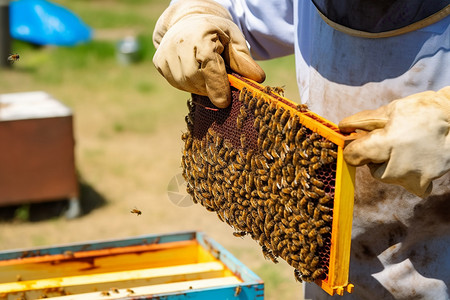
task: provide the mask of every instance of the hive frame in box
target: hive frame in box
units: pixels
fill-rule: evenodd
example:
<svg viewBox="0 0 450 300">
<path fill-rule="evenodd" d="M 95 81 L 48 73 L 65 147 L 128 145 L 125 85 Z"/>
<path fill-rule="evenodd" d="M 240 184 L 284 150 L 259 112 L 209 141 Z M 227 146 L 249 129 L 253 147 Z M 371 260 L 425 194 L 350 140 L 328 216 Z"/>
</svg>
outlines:
<svg viewBox="0 0 450 300">
<path fill-rule="evenodd" d="M 0 251 L 0 299 L 16 299 L 22 293 L 31 293 L 29 297 L 35 299 L 47 293 L 53 299 L 65 300 L 74 298 L 79 299 L 153 299 L 160 296 L 165 299 L 212 299 L 216 298 L 239 299 L 264 299 L 264 282 L 222 246 L 202 232 L 188 231 L 157 235 L 148 235 L 117 240 L 95 241 L 74 244 L 28 249 Z M 136 287 L 132 286 L 137 282 L 141 283 Z M 101 296 L 102 291 L 110 293 Z"/>
<path fill-rule="evenodd" d="M 229 74 L 228 77 L 231 85 L 239 90 L 245 87 L 255 95 L 278 100 L 279 105 L 290 111 L 298 115 L 302 124 L 308 128 L 329 140 L 338 146 L 338 154 L 336 170 L 336 178 L 332 228 L 331 241 L 330 259 L 328 275 L 325 280 L 315 280 L 317 284 L 330 295 L 338 294 L 343 295 L 344 291 L 351 293 L 354 286 L 348 280 L 351 239 L 351 233 L 353 213 L 355 173 L 355 168 L 347 164 L 343 158 L 343 151 L 344 147 L 349 141 L 354 140 L 352 136 L 344 135 L 340 133 L 338 127 L 333 123 L 310 111 L 301 112 L 294 108 L 297 104 L 284 97 L 273 94 L 270 95 L 264 92 L 264 86 L 253 81 L 239 76 L 235 74 Z"/>
</svg>

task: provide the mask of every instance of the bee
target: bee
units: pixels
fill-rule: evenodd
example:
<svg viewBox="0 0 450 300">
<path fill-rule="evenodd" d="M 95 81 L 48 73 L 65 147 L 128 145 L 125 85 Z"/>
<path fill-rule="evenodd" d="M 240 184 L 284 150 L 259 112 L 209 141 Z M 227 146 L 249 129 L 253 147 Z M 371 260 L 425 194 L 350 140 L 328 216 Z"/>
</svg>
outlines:
<svg viewBox="0 0 450 300">
<path fill-rule="evenodd" d="M 241 106 L 240 109 L 240 114 L 243 119 L 246 119 L 247 118 L 247 114 L 246 110 L 244 106 Z"/>
<path fill-rule="evenodd" d="M 305 138 L 307 139 L 304 139 L 302 143 L 301 142 L 302 148 L 307 148 L 310 144 L 311 146 L 311 139 L 309 138 Z"/>
<path fill-rule="evenodd" d="M 313 184 L 312 191 L 313 192 L 314 192 L 320 196 L 322 197 L 325 196 L 325 192 L 321 189 L 320 189 L 314 185 Z"/>
<path fill-rule="evenodd" d="M 100 294 L 103 296 L 110 296 L 110 293 L 107 291 L 102 291 Z"/>
<path fill-rule="evenodd" d="M 285 110 L 287 111 L 283 111 L 285 112 L 281 115 L 280 120 L 281 125 L 284 126 L 288 120 L 290 116 L 290 112 L 289 110 Z"/>
<path fill-rule="evenodd" d="M 273 87 L 273 88 L 272 92 L 276 93 L 280 96 L 284 96 L 284 86 L 282 87 Z"/>
<path fill-rule="evenodd" d="M 246 147 L 246 137 L 244 133 L 242 135 L 241 133 L 240 139 L 241 147 L 244 148 Z"/>
<path fill-rule="evenodd" d="M 246 235 L 248 233 L 244 231 L 239 231 L 241 232 L 233 232 L 233 235 L 236 237 L 242 237 Z"/>
<path fill-rule="evenodd" d="M 329 233 L 331 231 L 331 227 L 327 227 L 329 226 L 320 228 L 318 233 L 320 234 L 320 235 Z"/>
<path fill-rule="evenodd" d="M 324 243 L 323 237 L 322 236 L 319 232 L 316 237 L 316 238 L 318 245 L 318 246 L 323 247 Z"/>
<path fill-rule="evenodd" d="M 128 288 L 126 291 L 130 294 L 134 294 L 134 291 L 132 289 Z"/>
<path fill-rule="evenodd" d="M 118 289 L 116 288 L 110 288 L 110 292 L 111 291 L 114 293 L 120 293 Z"/>
<path fill-rule="evenodd" d="M 299 143 L 303 136 L 305 132 L 304 128 L 302 128 L 298 130 L 295 136 L 295 140 L 294 138 L 295 143 Z"/>
<path fill-rule="evenodd" d="M 323 220 L 327 222 L 331 222 L 333 218 L 331 215 L 323 214 L 322 217 Z"/>
<path fill-rule="evenodd" d="M 324 274 L 325 270 L 322 268 L 320 268 L 316 270 L 312 273 L 311 278 L 314 280 L 318 278 L 323 274 Z"/>
<path fill-rule="evenodd" d="M 311 178 L 310 181 L 313 185 L 319 188 L 323 187 L 324 185 L 324 183 L 319 180 L 315 178 Z"/>
<path fill-rule="evenodd" d="M 307 198 L 306 196 L 302 198 L 299 203 L 300 207 L 305 207 L 307 205 L 308 201 L 308 196 Z"/>
<path fill-rule="evenodd" d="M 298 111 L 303 112 L 307 112 L 308 110 L 308 106 L 305 104 L 298 104 L 296 108 L 297 108 Z"/>
<path fill-rule="evenodd" d="M 320 204 L 318 204 L 317 207 L 321 211 L 325 213 L 330 213 L 332 210 L 332 208 L 327 207 Z"/>
<path fill-rule="evenodd" d="M 262 119 L 261 116 L 257 116 L 254 121 L 253 126 L 256 130 L 259 130 L 260 126 L 260 123 Z"/>
<path fill-rule="evenodd" d="M 304 189 L 309 189 L 310 186 L 309 185 L 305 179 L 304 177 L 300 177 L 300 182 Z"/>
<path fill-rule="evenodd" d="M 298 269 L 294 269 L 294 276 L 296 280 L 297 281 L 301 283 L 303 282 L 301 273 L 300 272 Z"/>
<path fill-rule="evenodd" d="M 310 162 L 308 160 L 302 159 L 299 161 L 301 165 L 305 165 L 306 166 L 310 164 Z"/>
<path fill-rule="evenodd" d="M 262 247 L 263 254 L 266 259 L 269 259 L 276 264 L 278 263 L 278 261 L 276 257 L 270 249 L 264 245 Z"/>
<path fill-rule="evenodd" d="M 330 156 L 332 156 L 335 160 L 337 157 L 337 152 L 333 150 L 330 149 L 329 152 Z"/>
<path fill-rule="evenodd" d="M 239 115 L 236 120 L 236 125 L 238 129 L 242 129 L 243 127 L 244 119 Z"/>
<path fill-rule="evenodd" d="M 258 99 L 256 105 L 256 106 L 258 109 L 262 107 L 262 106 L 265 102 L 264 97 L 263 99 L 262 97 Z"/>
<path fill-rule="evenodd" d="M 7 61 L 11 63 L 12 64 L 20 59 L 20 58 L 19 54 L 15 53 L 17 54 L 10 54 L 7 59 Z"/>
<path fill-rule="evenodd" d="M 327 194 L 325 194 L 320 200 L 319 198 L 319 202 L 320 204 L 324 204 L 328 203 L 331 199 L 331 197 Z"/>
<path fill-rule="evenodd" d="M 322 167 L 322 163 L 318 162 L 313 164 L 312 163 L 311 168 L 314 170 L 316 170 Z"/>
<path fill-rule="evenodd" d="M 135 214 L 138 216 L 140 216 L 142 213 L 142 211 L 138 209 L 136 207 L 134 208 L 129 212 Z"/>
<path fill-rule="evenodd" d="M 237 286 L 235 289 L 235 291 L 234 296 L 237 297 L 238 297 L 242 290 L 242 287 L 241 286 Z"/>
</svg>

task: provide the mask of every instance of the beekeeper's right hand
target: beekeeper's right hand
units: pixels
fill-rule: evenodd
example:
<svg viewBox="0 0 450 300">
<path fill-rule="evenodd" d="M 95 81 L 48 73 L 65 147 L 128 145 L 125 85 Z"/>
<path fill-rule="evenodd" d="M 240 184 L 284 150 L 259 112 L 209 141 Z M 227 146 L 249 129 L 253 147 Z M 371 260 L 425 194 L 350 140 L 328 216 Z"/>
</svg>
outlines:
<svg viewBox="0 0 450 300">
<path fill-rule="evenodd" d="M 209 0 L 181 0 L 166 9 L 157 21 L 153 35 L 153 41 L 157 50 L 153 58 L 154 65 L 170 84 L 177 88 L 188 92 L 206 96 L 219 108 L 226 108 L 231 102 L 230 88 L 225 65 L 229 66 L 232 70 L 248 78 L 261 82 L 265 80 L 265 73 L 251 57 L 244 36 L 226 9 L 216 2 Z"/>
</svg>

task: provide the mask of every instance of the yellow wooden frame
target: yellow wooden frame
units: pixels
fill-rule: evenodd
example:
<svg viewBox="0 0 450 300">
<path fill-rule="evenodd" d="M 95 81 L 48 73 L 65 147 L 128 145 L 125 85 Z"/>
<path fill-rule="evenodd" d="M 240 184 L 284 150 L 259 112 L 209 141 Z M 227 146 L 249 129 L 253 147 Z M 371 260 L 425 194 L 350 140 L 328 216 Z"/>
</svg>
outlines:
<svg viewBox="0 0 450 300">
<path fill-rule="evenodd" d="M 354 197 L 355 175 L 355 168 L 347 164 L 343 158 L 343 148 L 350 141 L 354 139 L 354 135 L 345 135 L 340 133 L 337 125 L 310 111 L 302 112 L 292 107 L 298 105 L 294 102 L 277 94 L 264 92 L 265 87 L 256 82 L 249 79 L 240 78 L 236 75 L 230 74 L 228 76 L 231 85 L 241 91 L 244 87 L 257 97 L 262 97 L 269 101 L 276 101 L 278 106 L 288 110 L 293 114 L 298 115 L 301 123 L 308 128 L 324 137 L 338 146 L 338 152 L 335 183 L 335 193 L 331 241 L 330 259 L 328 276 L 326 280 L 317 280 L 316 283 L 325 291 L 331 295 L 337 294 L 342 296 L 345 291 L 352 293 L 354 286 L 348 280 L 350 256 L 351 236 Z M 285 103 L 279 100 L 281 98 Z"/>
</svg>

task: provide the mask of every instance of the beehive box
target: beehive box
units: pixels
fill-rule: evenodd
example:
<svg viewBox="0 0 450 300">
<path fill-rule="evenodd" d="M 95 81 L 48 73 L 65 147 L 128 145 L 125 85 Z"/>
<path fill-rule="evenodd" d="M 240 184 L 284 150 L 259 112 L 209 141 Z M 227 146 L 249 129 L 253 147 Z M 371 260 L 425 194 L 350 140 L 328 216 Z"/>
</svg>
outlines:
<svg viewBox="0 0 450 300">
<path fill-rule="evenodd" d="M 0 252 L 0 299 L 39 299 L 48 298 L 56 300 L 81 299 L 189 299 L 264 299 L 264 286 L 262 280 L 219 244 L 201 232 L 182 232 L 163 235 L 151 235 L 119 240 L 88 242 L 84 243 L 46 248 Z"/>
<path fill-rule="evenodd" d="M 298 105 L 283 97 L 281 88 L 265 87 L 236 74 L 229 74 L 233 103 L 226 109 L 217 109 L 207 97 L 195 95 L 188 102 L 189 113 L 186 118 L 188 130 L 181 136 L 185 143 L 182 159 L 183 175 L 187 182 L 187 190 L 195 202 L 216 213 L 220 220 L 234 228 L 236 236 L 249 235 L 261 245 L 265 257 L 275 262 L 281 257 L 294 268 L 294 275 L 300 281 L 314 281 L 330 294 L 343 294 L 345 290 L 351 293 L 353 286 L 348 281 L 354 188 L 354 168 L 347 165 L 343 159 L 343 147 L 353 137 L 340 133 L 336 125 L 309 111 L 305 105 Z"/>
</svg>

